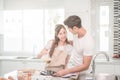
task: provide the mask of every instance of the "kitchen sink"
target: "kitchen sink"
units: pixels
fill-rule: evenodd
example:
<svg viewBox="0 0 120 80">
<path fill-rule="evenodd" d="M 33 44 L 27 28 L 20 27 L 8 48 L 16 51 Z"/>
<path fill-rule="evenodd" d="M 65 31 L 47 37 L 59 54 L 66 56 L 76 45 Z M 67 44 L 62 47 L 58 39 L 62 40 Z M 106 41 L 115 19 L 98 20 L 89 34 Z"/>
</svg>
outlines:
<svg viewBox="0 0 120 80">
<path fill-rule="evenodd" d="M 28 57 L 16 57 L 16 59 L 26 59 L 30 57 Z"/>
<path fill-rule="evenodd" d="M 31 57 L 25 56 L 18 56 L 14 58 L 17 59 L 40 59 L 36 57 Z"/>
</svg>

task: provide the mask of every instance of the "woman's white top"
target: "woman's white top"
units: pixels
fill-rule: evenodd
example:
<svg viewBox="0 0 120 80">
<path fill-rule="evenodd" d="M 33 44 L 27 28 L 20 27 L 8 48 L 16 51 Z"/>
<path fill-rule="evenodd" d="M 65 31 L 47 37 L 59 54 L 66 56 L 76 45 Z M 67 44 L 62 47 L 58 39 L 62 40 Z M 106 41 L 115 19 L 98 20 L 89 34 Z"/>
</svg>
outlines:
<svg viewBox="0 0 120 80">
<path fill-rule="evenodd" d="M 69 44 L 67 44 L 63 46 L 59 45 L 61 46 L 58 45 L 55 49 L 56 49 L 63 51 L 67 51 L 65 52 L 69 55 L 73 54 L 71 53 L 73 49 L 73 46 Z M 48 48 L 49 52 L 52 46 L 53 40 L 49 40 L 51 41 L 48 41 L 47 45 L 45 47 L 47 50 Z"/>
</svg>

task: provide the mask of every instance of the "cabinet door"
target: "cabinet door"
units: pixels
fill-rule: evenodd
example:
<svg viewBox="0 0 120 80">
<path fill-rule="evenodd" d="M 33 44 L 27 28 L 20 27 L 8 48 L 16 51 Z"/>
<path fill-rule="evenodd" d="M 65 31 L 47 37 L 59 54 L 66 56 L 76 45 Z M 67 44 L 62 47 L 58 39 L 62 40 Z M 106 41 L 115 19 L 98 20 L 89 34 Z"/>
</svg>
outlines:
<svg viewBox="0 0 120 80">
<path fill-rule="evenodd" d="M 23 67 L 36 69 L 40 70 L 44 70 L 46 65 L 46 63 L 42 62 L 28 62 L 24 63 L 25 66 Z"/>
<path fill-rule="evenodd" d="M 40 70 L 44 70 L 45 68 L 45 63 L 43 62 L 38 62 L 37 60 L 37 62 L 23 61 L 1 61 L 1 63 L 0 70 L 1 70 L 0 74 L 1 76 L 12 71 L 25 68 L 30 68 Z"/>
<path fill-rule="evenodd" d="M 96 65 L 95 69 L 96 73 L 109 73 L 113 74 L 114 72 L 114 65 L 112 64 L 106 64 L 108 63 L 104 64 L 98 64 L 100 63 L 96 64 Z"/>
<path fill-rule="evenodd" d="M 3 75 L 12 71 L 19 69 L 21 69 L 23 66 L 22 62 L 17 62 L 19 61 L 15 62 L 17 61 L 1 61 L 1 68 L 0 66 L 1 70 L 1 75 Z"/>
<path fill-rule="evenodd" d="M 120 75 L 120 63 L 118 64 L 113 65 L 115 66 L 115 74 Z"/>
<path fill-rule="evenodd" d="M 0 76 L 2 76 L 2 69 L 1 60 L 0 63 Z"/>
</svg>

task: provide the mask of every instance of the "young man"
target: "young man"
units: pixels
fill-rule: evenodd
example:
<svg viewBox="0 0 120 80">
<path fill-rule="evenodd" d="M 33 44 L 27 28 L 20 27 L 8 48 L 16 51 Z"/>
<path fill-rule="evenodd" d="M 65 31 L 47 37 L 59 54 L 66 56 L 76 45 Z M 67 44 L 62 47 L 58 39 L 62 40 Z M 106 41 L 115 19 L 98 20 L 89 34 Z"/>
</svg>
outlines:
<svg viewBox="0 0 120 80">
<path fill-rule="evenodd" d="M 68 65 L 68 68 L 67 68 L 56 73 L 55 76 L 63 76 L 67 74 L 75 73 L 79 72 L 81 74 L 79 75 L 86 74 L 87 71 L 88 73 L 89 68 L 92 58 L 94 51 L 94 44 L 93 40 L 91 36 L 86 30 L 83 26 L 82 26 L 80 17 L 75 15 L 71 15 L 73 16 L 69 16 L 64 22 L 64 23 L 68 28 L 69 31 L 74 35 L 73 42 L 73 47 L 75 48 L 76 52 L 77 53 L 73 53 L 71 56 L 69 63 L 71 66 Z M 79 80 L 85 80 L 83 79 L 79 78 L 81 79 Z"/>
</svg>

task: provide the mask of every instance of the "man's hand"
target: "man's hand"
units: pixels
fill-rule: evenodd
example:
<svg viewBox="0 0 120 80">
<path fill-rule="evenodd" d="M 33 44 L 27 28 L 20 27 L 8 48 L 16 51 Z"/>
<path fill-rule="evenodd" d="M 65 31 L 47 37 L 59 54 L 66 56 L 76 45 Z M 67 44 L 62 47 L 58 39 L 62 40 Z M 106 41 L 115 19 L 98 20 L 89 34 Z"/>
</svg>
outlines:
<svg viewBox="0 0 120 80">
<path fill-rule="evenodd" d="M 53 76 L 60 77 L 66 75 L 67 73 L 68 75 L 67 70 L 63 70 L 59 71 L 57 73 L 53 74 Z"/>
</svg>

